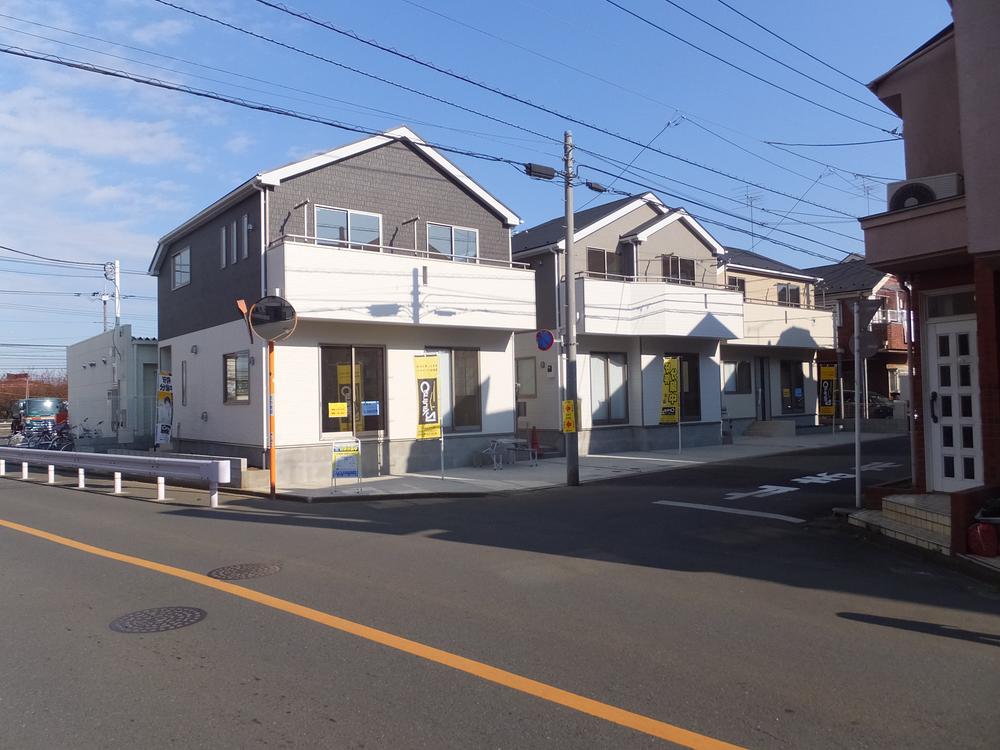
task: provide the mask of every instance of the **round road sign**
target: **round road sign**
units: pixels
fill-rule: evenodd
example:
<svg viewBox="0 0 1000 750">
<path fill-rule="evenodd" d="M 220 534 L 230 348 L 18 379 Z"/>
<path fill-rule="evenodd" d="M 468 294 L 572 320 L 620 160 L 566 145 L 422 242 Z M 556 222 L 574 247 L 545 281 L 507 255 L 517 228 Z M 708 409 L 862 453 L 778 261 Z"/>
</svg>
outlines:
<svg viewBox="0 0 1000 750">
<path fill-rule="evenodd" d="M 538 348 L 542 351 L 547 351 L 553 346 L 554 340 L 554 334 L 549 330 L 543 329 L 536 332 L 536 341 Z"/>
</svg>

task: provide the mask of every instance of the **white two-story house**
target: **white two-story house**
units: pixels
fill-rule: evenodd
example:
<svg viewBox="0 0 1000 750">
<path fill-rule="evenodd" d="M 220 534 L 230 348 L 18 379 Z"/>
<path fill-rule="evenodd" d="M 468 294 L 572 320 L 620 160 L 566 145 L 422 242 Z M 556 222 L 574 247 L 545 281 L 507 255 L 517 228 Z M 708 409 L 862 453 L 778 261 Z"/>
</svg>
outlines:
<svg viewBox="0 0 1000 750">
<path fill-rule="evenodd" d="M 299 321 L 293 336 L 275 345 L 277 467 L 281 486 L 329 482 L 333 440 L 360 438 L 364 476 L 434 468 L 440 461 L 438 442 L 417 441 L 418 409 L 414 357 L 438 354 L 446 464 L 464 465 L 495 436 L 511 436 L 516 429 L 513 333 L 535 326 L 533 271 L 511 260 L 510 230 L 520 222 L 513 212 L 405 126 L 255 176 L 161 238 L 149 270 L 159 278 L 159 334 L 162 368 L 172 372 L 175 401 L 172 437 L 175 450 L 246 457 L 253 466 L 267 465 L 266 350 L 259 339 L 251 340 L 235 302 L 277 293 L 295 306 Z"/>
<path fill-rule="evenodd" d="M 580 450 L 584 453 L 672 448 L 720 443 L 724 426 L 743 429 L 746 423 L 778 416 L 783 368 L 789 369 L 796 416 L 816 423 L 815 349 L 832 341 L 831 313 L 812 309 L 812 277 L 727 264 L 729 253 L 685 209 L 668 207 L 652 193 L 618 199 L 574 214 L 575 285 L 577 298 L 578 378 Z M 565 225 L 562 216 L 513 235 L 514 259 L 528 262 L 535 271 L 538 328 L 556 331 L 557 344 L 542 352 L 531 334 L 517 334 L 517 356 L 519 428 L 540 430 L 542 443 L 559 446 L 560 402 L 565 396 L 565 373 L 561 363 Z M 679 424 L 660 424 L 665 357 L 679 357 Z M 756 380 L 746 369 L 755 366 L 767 377 L 768 402 L 758 414 L 754 394 Z M 746 403 L 727 392 L 730 383 L 742 389 L 749 375 Z M 787 306 L 779 297 L 781 284 L 790 289 Z M 747 296 L 739 278 L 745 278 L 755 299 Z"/>
</svg>

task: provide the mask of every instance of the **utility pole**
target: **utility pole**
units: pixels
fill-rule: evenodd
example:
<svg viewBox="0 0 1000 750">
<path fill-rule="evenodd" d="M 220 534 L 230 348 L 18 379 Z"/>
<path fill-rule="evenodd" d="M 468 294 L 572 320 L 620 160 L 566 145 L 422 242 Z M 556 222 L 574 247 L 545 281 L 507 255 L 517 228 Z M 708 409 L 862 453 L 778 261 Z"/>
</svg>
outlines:
<svg viewBox="0 0 1000 750">
<path fill-rule="evenodd" d="M 106 332 L 108 324 L 108 316 L 107 305 L 109 297 L 108 293 L 101 293 L 102 309 L 102 331 Z"/>
<path fill-rule="evenodd" d="M 115 293 L 115 329 L 121 326 L 121 294 L 120 277 L 121 273 L 120 264 L 120 259 L 115 259 L 114 264 L 113 281 Z"/>
<path fill-rule="evenodd" d="M 577 383 L 577 361 L 575 280 L 573 245 L 574 227 L 573 204 L 573 148 L 572 133 L 566 130 L 564 137 L 565 222 L 566 226 L 565 249 L 565 271 L 566 283 L 565 302 L 566 306 L 565 327 L 566 373 L 566 399 L 572 401 L 578 429 L 579 425 Z M 565 432 L 567 467 L 567 486 L 579 486 L 579 458 L 578 431 Z"/>
<path fill-rule="evenodd" d="M 861 358 L 862 354 L 860 340 L 860 303 L 858 299 L 853 302 L 854 324 L 854 393 L 855 447 L 855 504 L 858 509 L 862 508 L 861 489 L 861 441 L 860 437 L 861 421 Z"/>
</svg>

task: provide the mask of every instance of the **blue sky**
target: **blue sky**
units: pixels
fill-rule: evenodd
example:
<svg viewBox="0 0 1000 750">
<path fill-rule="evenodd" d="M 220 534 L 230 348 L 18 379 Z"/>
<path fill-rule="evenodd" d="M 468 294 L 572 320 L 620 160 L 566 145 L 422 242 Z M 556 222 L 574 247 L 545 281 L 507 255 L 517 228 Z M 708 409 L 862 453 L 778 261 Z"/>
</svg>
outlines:
<svg viewBox="0 0 1000 750">
<path fill-rule="evenodd" d="M 762 142 L 835 143 L 883 139 L 900 121 L 807 80 L 721 35 L 664 0 L 616 0 L 619 4 L 741 67 L 836 111 L 832 112 L 792 97 L 687 47 L 603 0 L 479 3 L 450 0 L 387 0 L 377 3 L 289 0 L 297 9 L 554 110 L 644 143 L 656 136 L 653 147 L 762 186 L 758 187 L 667 157 L 462 83 L 248 0 L 175 0 L 182 5 L 545 135 L 544 139 L 283 49 L 149 0 L 92 0 L 88 2 L 0 1 L 0 42 L 289 108 L 379 131 L 405 122 L 428 141 L 512 159 L 559 165 L 561 132 L 569 126 L 579 147 L 660 175 L 626 176 L 615 187 L 642 193 L 628 178 L 655 185 L 663 199 L 702 218 L 754 231 L 755 250 L 802 267 L 830 262 L 760 239 L 781 222 L 771 238 L 836 259 L 863 248 L 855 217 L 884 209 L 884 181 L 854 176 L 902 177 L 902 141 L 838 148 L 792 147 L 798 156 Z M 0 54 L 0 203 L 5 220 L 0 244 L 49 257 L 95 262 L 121 257 L 123 268 L 123 317 L 139 335 L 155 335 L 154 284 L 144 273 L 158 237 L 257 171 L 354 140 L 351 133 Z M 728 0 L 729 4 L 856 79 L 869 82 L 951 21 L 946 0 L 842 0 L 836 3 Z M 88 295 L 106 290 L 100 272 L 11 261 L 29 259 L 0 250 L 4 343 L 68 344 L 101 331 L 101 303 Z M 825 68 L 755 27 L 716 0 L 673 0 L 794 68 L 881 109 L 867 89 Z M 511 166 L 458 156 L 454 160 L 531 225 L 562 212 L 559 185 L 529 180 Z M 0 372 L 55 363 L 59 357 L 0 346 Z M 582 177 L 607 184 L 618 170 L 598 156 L 578 154 Z M 707 223 L 722 243 L 750 247 L 751 236 Z M 832 247 L 782 234 L 791 231 Z M 754 206 L 755 224 L 749 223 L 748 195 Z M 594 197 L 581 190 L 578 206 Z M 64 294 L 11 294 L 16 290 Z"/>
</svg>

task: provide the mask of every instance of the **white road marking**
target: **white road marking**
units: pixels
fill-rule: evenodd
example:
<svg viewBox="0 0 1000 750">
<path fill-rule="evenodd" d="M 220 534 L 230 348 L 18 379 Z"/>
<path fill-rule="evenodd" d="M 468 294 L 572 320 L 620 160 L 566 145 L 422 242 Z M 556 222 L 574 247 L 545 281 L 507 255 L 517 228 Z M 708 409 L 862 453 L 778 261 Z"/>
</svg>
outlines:
<svg viewBox="0 0 1000 750">
<path fill-rule="evenodd" d="M 748 510 L 701 504 L 660 500 L 653 503 L 661 505 L 718 512 L 732 514 L 766 518 L 792 523 L 805 523 L 805 519 L 784 515 Z"/>
<path fill-rule="evenodd" d="M 758 489 L 753 491 L 740 493 L 741 492 L 731 492 L 726 494 L 722 499 L 729 500 L 741 499 L 749 497 L 765 497 L 797 491 L 801 488 L 793 487 L 770 485 L 760 485 Z"/>
</svg>

